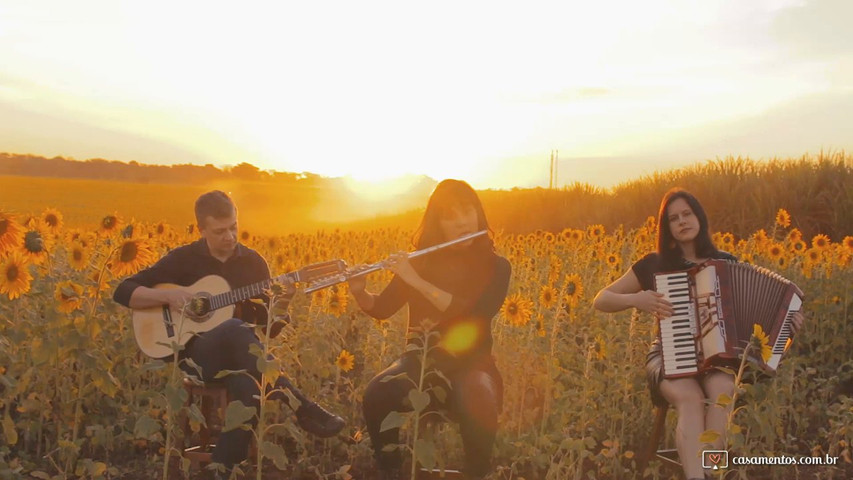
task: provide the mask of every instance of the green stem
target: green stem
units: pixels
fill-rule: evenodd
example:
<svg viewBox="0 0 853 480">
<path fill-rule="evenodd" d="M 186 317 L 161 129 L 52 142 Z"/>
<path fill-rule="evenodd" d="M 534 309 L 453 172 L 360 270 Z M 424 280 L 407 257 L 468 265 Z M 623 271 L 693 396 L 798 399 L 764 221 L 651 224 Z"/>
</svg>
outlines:
<svg viewBox="0 0 853 480">
<path fill-rule="evenodd" d="M 414 438 L 412 447 L 411 480 L 415 480 L 417 471 L 417 457 L 416 452 L 420 421 L 420 412 L 415 411 L 415 421 L 413 438 Z M 429 349 L 428 345 L 429 339 L 429 334 L 428 330 L 425 330 L 420 371 L 420 376 L 418 384 L 418 392 L 422 392 L 427 360 Z"/>
</svg>

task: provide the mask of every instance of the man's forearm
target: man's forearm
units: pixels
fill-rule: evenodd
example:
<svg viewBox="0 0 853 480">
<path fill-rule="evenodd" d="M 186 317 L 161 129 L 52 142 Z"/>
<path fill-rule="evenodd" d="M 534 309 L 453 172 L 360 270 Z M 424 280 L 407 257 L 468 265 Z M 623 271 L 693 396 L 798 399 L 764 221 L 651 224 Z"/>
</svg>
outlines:
<svg viewBox="0 0 853 480">
<path fill-rule="evenodd" d="M 133 309 L 140 309 L 160 306 L 169 302 L 164 297 L 165 290 L 139 286 L 133 290 L 129 303 L 129 307 Z"/>
</svg>

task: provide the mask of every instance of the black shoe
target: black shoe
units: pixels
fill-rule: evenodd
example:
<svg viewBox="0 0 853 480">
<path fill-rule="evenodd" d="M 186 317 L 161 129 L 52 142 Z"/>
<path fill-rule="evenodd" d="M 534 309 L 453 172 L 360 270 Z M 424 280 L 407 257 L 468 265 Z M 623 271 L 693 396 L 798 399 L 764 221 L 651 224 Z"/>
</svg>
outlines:
<svg viewBox="0 0 853 480">
<path fill-rule="evenodd" d="M 319 437 L 330 437 L 335 435 L 340 432 L 345 425 L 345 421 L 339 416 L 333 414 L 324 409 L 316 403 L 303 403 L 296 411 L 297 422 L 302 429 Z"/>
</svg>

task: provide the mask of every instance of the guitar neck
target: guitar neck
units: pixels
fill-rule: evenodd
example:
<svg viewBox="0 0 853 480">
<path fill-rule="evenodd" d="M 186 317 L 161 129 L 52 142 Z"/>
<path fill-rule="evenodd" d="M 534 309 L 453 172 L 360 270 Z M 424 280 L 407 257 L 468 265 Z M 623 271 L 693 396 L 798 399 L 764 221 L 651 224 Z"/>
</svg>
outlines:
<svg viewBox="0 0 853 480">
<path fill-rule="evenodd" d="M 261 295 L 270 288 L 273 283 L 294 282 L 300 281 L 300 277 L 299 272 L 289 272 L 270 279 L 255 283 L 219 294 L 211 296 L 209 300 L 210 304 L 210 310 L 214 310 L 246 300 Z"/>
</svg>

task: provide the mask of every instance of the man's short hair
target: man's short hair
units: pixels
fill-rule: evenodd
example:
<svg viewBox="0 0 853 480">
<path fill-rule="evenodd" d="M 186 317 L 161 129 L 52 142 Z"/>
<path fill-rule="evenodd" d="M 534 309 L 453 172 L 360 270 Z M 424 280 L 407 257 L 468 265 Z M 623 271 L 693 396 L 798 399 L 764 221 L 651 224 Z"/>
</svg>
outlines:
<svg viewBox="0 0 853 480">
<path fill-rule="evenodd" d="M 197 223 L 200 229 L 204 227 L 203 221 L 209 216 L 216 218 L 226 218 L 237 212 L 237 209 L 230 197 L 225 193 L 218 190 L 213 190 L 202 195 L 195 201 L 195 214 Z"/>
</svg>

